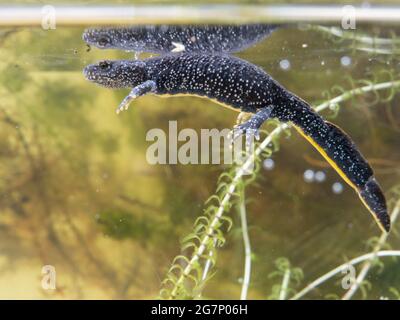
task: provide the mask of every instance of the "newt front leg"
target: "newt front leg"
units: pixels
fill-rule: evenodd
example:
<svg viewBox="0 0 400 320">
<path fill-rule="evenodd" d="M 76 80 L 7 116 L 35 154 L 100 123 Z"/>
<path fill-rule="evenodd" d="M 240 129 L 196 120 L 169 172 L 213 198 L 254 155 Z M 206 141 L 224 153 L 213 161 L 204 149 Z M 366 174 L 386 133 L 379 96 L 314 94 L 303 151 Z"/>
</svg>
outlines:
<svg viewBox="0 0 400 320">
<path fill-rule="evenodd" d="M 116 110 L 116 112 L 118 115 L 121 111 L 126 110 L 129 108 L 129 104 L 136 98 L 140 96 L 142 96 L 150 92 L 155 91 L 156 87 L 156 83 L 151 80 L 149 80 L 133 88 L 129 94 L 125 97 Z"/>
</svg>

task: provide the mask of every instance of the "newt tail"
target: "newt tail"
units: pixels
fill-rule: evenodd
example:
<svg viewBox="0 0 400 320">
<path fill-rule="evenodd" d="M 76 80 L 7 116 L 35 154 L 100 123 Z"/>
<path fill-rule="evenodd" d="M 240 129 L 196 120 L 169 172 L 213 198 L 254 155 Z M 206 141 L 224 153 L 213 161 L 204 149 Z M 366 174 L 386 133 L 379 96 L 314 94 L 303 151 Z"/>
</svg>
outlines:
<svg viewBox="0 0 400 320">
<path fill-rule="evenodd" d="M 349 136 L 341 129 L 335 125 L 323 119 L 309 107 L 307 103 L 299 99 L 299 103 L 302 107 L 300 112 L 291 119 L 297 131 L 307 140 L 311 143 L 314 147 L 327 161 L 337 173 L 341 176 L 344 181 L 354 189 L 359 196 L 362 202 L 372 215 L 381 229 L 388 233 L 390 229 L 390 217 L 387 212 L 386 200 L 380 186 L 373 175 L 373 170 L 357 148 Z"/>
</svg>

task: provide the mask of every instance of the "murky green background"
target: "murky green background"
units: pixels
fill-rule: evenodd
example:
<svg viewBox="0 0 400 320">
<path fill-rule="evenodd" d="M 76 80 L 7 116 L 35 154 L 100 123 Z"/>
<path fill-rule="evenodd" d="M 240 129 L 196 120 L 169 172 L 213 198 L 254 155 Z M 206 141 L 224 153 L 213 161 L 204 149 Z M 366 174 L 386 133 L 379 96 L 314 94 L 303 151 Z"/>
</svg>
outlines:
<svg viewBox="0 0 400 320">
<path fill-rule="evenodd" d="M 82 28 L 60 28 L 48 31 L 33 28 L 0 29 L 0 298 L 103 298 L 140 299 L 157 297 L 162 280 L 174 256 L 180 253 L 180 239 L 189 233 L 196 218 L 203 213 L 205 199 L 214 193 L 218 177 L 225 169 L 220 165 L 149 165 L 146 160 L 146 132 L 153 128 L 168 129 L 168 120 L 177 120 L 179 128 L 229 128 L 234 124 L 237 114 L 203 99 L 181 97 L 165 99 L 149 96 L 137 99 L 128 111 L 117 116 L 114 111 L 128 91 L 101 88 L 84 80 L 81 70 L 86 64 L 104 58 L 115 59 L 133 57 L 129 53 L 93 49 L 88 53 L 81 38 Z M 282 279 L 267 277 L 275 268 L 274 261 L 279 257 L 287 257 L 292 265 L 304 269 L 304 285 L 350 258 L 369 252 L 365 241 L 381 233 L 353 191 L 346 184 L 341 194 L 332 193 L 332 184 L 341 180 L 306 141 L 294 133 L 288 138 L 280 138 L 280 150 L 273 155 L 274 170 L 261 170 L 258 181 L 247 190 L 247 212 L 254 258 L 249 298 L 262 299 L 271 295 L 272 286 Z M 398 80 L 400 55 L 377 55 L 355 50 L 352 42 L 341 42 L 318 31 L 302 30 L 294 25 L 275 32 L 269 39 L 238 55 L 263 68 L 286 87 L 309 102 L 324 100 L 323 92 L 337 86 L 352 88 L 348 78 L 372 80 L 374 73 L 381 82 L 391 80 L 388 72 Z M 342 104 L 335 122 L 348 132 L 372 165 L 384 190 L 388 190 L 400 182 L 400 94 L 388 103 L 371 104 L 374 94 Z M 227 236 L 227 243 L 219 252 L 216 274 L 205 287 L 204 296 L 211 298 L 239 298 L 243 271 L 243 250 L 238 213 L 233 209 L 230 214 L 235 226 Z M 373 270 L 368 278 L 372 285 L 367 298 L 391 297 L 389 287 L 400 287 L 399 261 L 384 257 L 385 267 L 381 274 Z M 57 272 L 57 291 L 45 291 L 41 287 L 43 265 L 53 265 Z M 306 297 L 323 298 L 329 293 L 344 294 L 338 277 Z M 391 27 L 360 26 L 367 34 L 388 37 L 400 30 Z M 302 177 L 306 169 L 325 172 L 326 181 L 309 183 Z M 400 241 L 393 231 L 389 241 L 392 248 L 400 248 Z M 284 71 L 279 64 L 284 58 L 290 62 L 290 68 Z M 345 67 L 341 62 L 342 56 L 351 57 L 351 64 Z"/>
</svg>

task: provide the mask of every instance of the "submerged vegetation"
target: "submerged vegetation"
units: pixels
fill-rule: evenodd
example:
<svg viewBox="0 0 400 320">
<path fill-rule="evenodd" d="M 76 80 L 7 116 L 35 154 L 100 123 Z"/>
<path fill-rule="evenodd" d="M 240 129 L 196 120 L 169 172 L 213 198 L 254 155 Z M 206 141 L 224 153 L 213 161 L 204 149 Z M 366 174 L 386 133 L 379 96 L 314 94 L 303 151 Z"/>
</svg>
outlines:
<svg viewBox="0 0 400 320">
<path fill-rule="evenodd" d="M 104 53 L 88 52 L 80 40 L 81 29 L 55 32 L 38 30 L 10 30 L 0 33 L 1 148 L 0 219 L 0 297 L 115 298 L 151 298 L 157 296 L 164 299 L 235 298 L 303 299 L 308 298 L 378 298 L 399 299 L 398 261 L 389 257 L 399 256 L 398 217 L 400 209 L 399 116 L 398 40 L 395 31 L 368 29 L 360 37 L 348 36 L 318 26 L 316 30 L 281 30 L 272 35 L 268 46 L 262 43 L 242 55 L 251 61 L 256 61 L 290 89 L 309 101 L 322 98 L 313 105 L 326 118 L 334 117 L 356 139 L 382 179 L 390 208 L 393 230 L 376 238 L 377 230 L 351 190 L 339 195 L 332 194 L 329 184 L 301 184 L 305 168 L 317 168 L 329 174 L 329 183 L 335 182 L 336 177 L 310 148 L 292 132 L 290 125 L 270 121 L 264 128 L 262 139 L 245 164 L 228 168 L 210 166 L 150 166 L 145 160 L 145 133 L 149 128 L 169 126 L 167 120 L 178 120 L 182 127 L 231 127 L 236 115 L 202 100 L 179 98 L 167 101 L 151 97 L 135 102 L 135 106 L 119 117 L 114 116 L 114 108 L 126 93 L 101 90 L 86 83 L 79 70 L 90 59 L 103 58 Z M 57 271 L 57 289 L 51 292 L 40 289 L 41 267 L 47 264 L 54 265 Z M 356 282 L 344 290 L 340 285 L 350 264 L 356 266 Z M 277 68 L 282 59 L 291 60 L 291 72 Z M 265 159 L 273 159 L 277 166 L 272 172 L 264 170 Z M 255 160 L 256 168 L 252 175 L 243 175 L 248 164 Z M 344 56 L 352 58 L 351 66 L 340 66 L 339 59 Z M 129 54 L 110 52 L 107 56 L 130 58 Z M 367 36 L 376 31 L 376 37 Z M 179 238 L 182 244 L 178 251 Z"/>
<path fill-rule="evenodd" d="M 217 248 L 223 246 L 225 241 L 223 221 L 228 221 L 230 226 L 225 230 L 229 231 L 232 221 L 222 214 L 229 212 L 236 197 L 239 198 L 240 204 L 245 209 L 244 194 L 240 195 L 237 190 L 244 189 L 245 185 L 255 181 L 258 170 L 255 170 L 253 176 L 249 179 L 244 179 L 244 172 L 254 159 L 259 170 L 261 159 L 271 156 L 275 148 L 271 148 L 282 133 L 292 126 L 288 124 L 279 124 L 271 131 L 257 147 L 253 154 L 248 155 L 248 160 L 239 168 L 233 168 L 227 173 L 223 173 L 220 177 L 216 193 L 205 203 L 212 202 L 205 211 L 205 215 L 197 218 L 192 233 L 183 239 L 182 252 L 192 248 L 192 252 L 189 258 L 184 255 L 180 255 L 175 258 L 164 282 L 165 287 L 160 293 L 167 298 L 196 298 L 201 296 L 201 290 L 207 278 L 203 276 L 205 267 L 209 261 L 213 267 L 216 263 Z M 361 81 L 350 81 L 353 85 L 358 83 L 364 86 L 355 87 L 347 91 L 338 87 L 334 89 L 341 91 L 340 95 L 325 101 L 315 107 L 316 111 L 321 112 L 327 109 L 338 111 L 340 104 L 357 96 L 372 93 L 377 97 L 373 104 L 384 101 L 389 103 L 400 89 L 400 81 L 393 81 L 378 83 L 371 81 L 363 80 Z M 299 282 L 302 277 L 302 270 L 297 268 L 293 272 L 290 268 L 290 263 L 285 259 L 278 259 L 276 263 L 280 272 L 283 276 L 282 284 L 272 288 L 271 298 L 286 299 L 289 288 L 290 275 Z M 365 278 L 375 259 L 379 256 L 380 250 L 386 243 L 388 233 L 383 233 L 374 246 L 371 254 L 366 257 L 367 262 L 363 266 L 356 280 L 343 297 L 343 299 L 350 299 L 358 289 L 363 287 Z M 391 216 L 392 223 L 395 224 L 400 208 L 400 184 L 394 188 L 394 195 L 390 199 L 393 209 Z M 301 297 L 317 285 L 313 283 L 292 298 L 297 299 Z M 340 271 L 349 265 L 357 263 L 357 258 L 345 264 L 343 268 L 339 267 Z M 390 94 L 386 97 L 381 97 L 380 90 L 388 90 Z M 400 250 L 390 252 L 388 256 L 400 256 Z M 243 237 L 248 237 L 243 230 L 247 227 L 242 226 Z M 365 299 L 367 295 L 364 289 L 363 296 Z M 243 285 L 250 285 L 244 281 Z M 276 275 L 276 273 L 271 273 L 270 276 Z"/>
</svg>

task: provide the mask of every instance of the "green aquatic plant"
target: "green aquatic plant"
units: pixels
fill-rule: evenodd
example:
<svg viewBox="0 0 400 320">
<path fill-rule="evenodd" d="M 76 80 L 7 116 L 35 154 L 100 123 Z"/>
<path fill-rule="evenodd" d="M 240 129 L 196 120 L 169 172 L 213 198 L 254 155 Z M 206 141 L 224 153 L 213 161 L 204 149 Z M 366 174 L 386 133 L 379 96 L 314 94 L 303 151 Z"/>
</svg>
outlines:
<svg viewBox="0 0 400 320">
<path fill-rule="evenodd" d="M 231 210 L 234 199 L 238 198 L 238 190 L 256 179 L 258 170 L 255 170 L 250 179 L 244 180 L 244 173 L 254 161 L 257 168 L 264 157 L 270 157 L 277 148 L 271 148 L 280 136 L 291 128 L 291 123 L 275 124 L 275 126 L 248 157 L 239 168 L 234 167 L 220 176 L 216 194 L 212 195 L 207 202 L 208 206 L 205 210 L 205 214 L 196 220 L 192 233 L 184 238 L 181 250 L 184 253 L 175 257 L 165 279 L 162 283 L 163 287 L 160 292 L 160 297 L 166 299 L 199 298 L 206 282 L 211 276 L 203 278 L 204 268 L 209 269 L 210 263 L 214 268 L 217 257 L 217 248 L 223 246 L 225 242 L 225 235 L 222 227 L 224 221 L 228 221 L 229 226 L 224 230 L 228 232 L 232 224 L 232 220 L 223 216 Z M 379 83 L 375 79 L 371 80 L 350 81 L 352 88 L 345 90 L 339 87 L 333 88 L 340 93 L 332 98 L 328 92 L 328 98 L 313 108 L 318 112 L 338 109 L 341 104 L 358 96 L 364 96 L 368 94 L 374 94 L 377 98 L 374 103 L 381 97 L 380 92 L 385 90 L 390 94 L 382 100 L 387 101 L 391 100 L 400 89 L 400 80 L 393 80 Z M 398 251 L 376 251 L 349 262 L 354 264 L 379 256 L 396 255 Z M 286 298 L 287 290 L 281 288 L 288 288 L 288 282 L 290 278 L 290 274 L 283 277 L 283 284 L 279 286 L 280 297 Z M 314 288 L 314 283 L 293 296 L 295 300 Z M 344 264 L 328 274 L 327 279 L 348 267 L 348 264 Z M 273 291 L 273 295 L 278 292 L 277 285 Z M 192 249 L 190 254 L 185 254 L 185 250 Z M 317 281 L 317 285 L 325 281 L 324 279 Z M 297 278 L 300 278 L 300 273 L 297 269 Z M 360 283 L 357 288 L 360 288 Z"/>
<path fill-rule="evenodd" d="M 364 283 L 367 275 L 372 267 L 377 265 L 383 267 L 383 265 L 375 262 L 377 258 L 371 258 L 363 264 L 361 268 L 355 281 L 346 293 L 341 297 L 345 300 L 348 300 L 352 298 L 358 289 L 362 289 L 362 283 Z M 389 201 L 389 206 L 393 207 L 391 214 L 391 222 L 394 226 L 400 213 L 400 186 L 396 186 L 390 191 L 391 197 Z M 378 239 L 374 241 L 373 247 L 371 252 L 375 253 L 383 249 L 390 249 L 390 246 L 386 243 L 389 236 L 387 233 L 383 233 Z M 366 297 L 365 291 L 362 296 Z"/>
<path fill-rule="evenodd" d="M 275 260 L 276 271 L 270 273 L 268 277 L 271 278 L 280 278 L 283 280 L 279 283 L 273 286 L 271 295 L 267 298 L 278 300 L 286 300 L 289 294 L 293 294 L 296 292 L 294 286 L 298 286 L 303 278 L 304 277 L 302 269 L 296 267 L 292 267 L 288 259 L 283 257 L 282 257 Z M 293 281 L 295 283 L 292 285 Z"/>
<path fill-rule="evenodd" d="M 345 300 L 351 299 L 358 290 L 362 290 L 362 295 L 365 299 L 367 295 L 367 291 L 372 285 L 365 279 L 373 266 L 376 265 L 376 260 L 380 257 L 387 257 L 400 256 L 400 250 L 381 250 L 386 244 L 389 234 L 383 232 L 382 234 L 374 246 L 371 252 L 352 259 L 330 271 L 312 282 L 291 298 L 296 300 L 301 298 L 317 287 L 323 284 L 334 276 L 347 270 L 349 266 L 353 266 L 363 262 L 363 264 L 357 276 L 352 283 L 350 287 L 343 296 L 342 299 Z M 400 213 L 400 186 L 396 186 L 391 191 L 395 196 L 390 198 L 389 203 L 393 208 L 390 215 L 392 224 L 395 230 L 397 220 Z M 395 205 L 392 204 L 395 200 Z"/>
<path fill-rule="evenodd" d="M 241 232 L 243 240 L 244 254 L 245 259 L 244 260 L 244 267 L 242 283 L 242 288 L 240 298 L 242 300 L 246 300 L 248 295 L 248 290 L 250 285 L 251 273 L 252 253 L 249 233 L 248 228 L 247 217 L 246 204 L 245 189 L 243 185 L 239 190 L 239 197 L 237 207 L 238 212 L 240 217 L 241 225 Z"/>
<path fill-rule="evenodd" d="M 96 217 L 97 222 L 102 226 L 105 234 L 114 238 L 119 239 L 132 238 L 136 238 L 140 239 L 148 237 L 150 232 L 150 223 L 145 219 L 140 220 L 135 218 L 130 212 L 122 209 L 110 209 L 100 213 Z"/>
<path fill-rule="evenodd" d="M 243 188 L 255 178 L 260 165 L 258 160 L 255 164 L 255 169 L 252 174 L 243 179 L 244 174 L 252 164 L 248 159 L 245 164 L 239 168 L 233 166 L 229 171 L 222 174 L 219 178 L 216 193 L 209 198 L 206 202 L 207 206 L 202 216 L 196 219 L 192 233 L 182 239 L 182 244 L 181 251 L 184 252 L 188 250 L 191 252 L 188 256 L 184 255 L 178 255 L 174 260 L 163 283 L 163 287 L 160 293 L 160 297 L 168 299 L 187 298 L 194 298 L 200 296 L 204 284 L 212 275 L 205 276 L 204 267 L 208 268 L 215 266 L 217 255 L 217 248 L 223 246 L 226 240 L 224 232 L 230 231 L 232 224 L 232 219 L 223 215 L 229 212 L 235 199 L 240 197 L 237 190 Z"/>
<path fill-rule="evenodd" d="M 378 257 L 400 257 L 400 250 L 383 250 L 381 251 L 368 253 L 357 257 L 346 262 L 333 269 L 327 273 L 313 281 L 300 291 L 291 298 L 291 300 L 297 300 L 303 297 L 307 294 L 333 277 L 344 272 L 348 270 L 349 266 L 354 266 L 362 262 L 366 261 L 370 261 Z M 358 288 L 361 284 L 357 284 Z"/>
<path fill-rule="evenodd" d="M 354 51 L 357 50 L 376 55 L 388 55 L 392 60 L 395 55 L 400 54 L 400 40 L 396 34 L 392 32 L 390 37 L 386 38 L 378 36 L 372 36 L 366 33 L 357 30 L 347 31 L 337 27 L 329 27 L 317 25 L 307 25 L 306 28 L 310 30 L 314 30 L 319 32 L 326 36 L 330 40 L 338 44 L 347 45 Z"/>
</svg>

